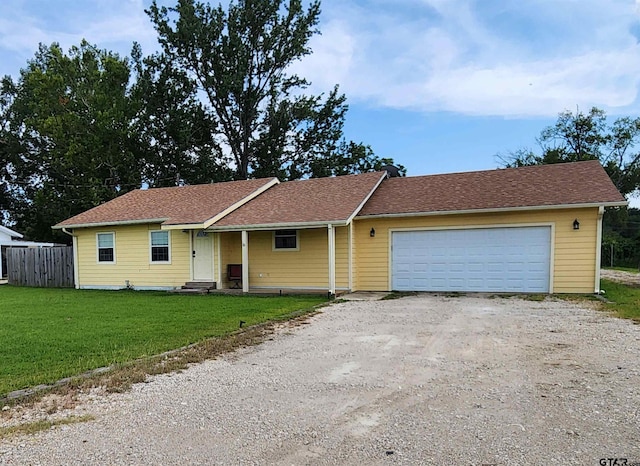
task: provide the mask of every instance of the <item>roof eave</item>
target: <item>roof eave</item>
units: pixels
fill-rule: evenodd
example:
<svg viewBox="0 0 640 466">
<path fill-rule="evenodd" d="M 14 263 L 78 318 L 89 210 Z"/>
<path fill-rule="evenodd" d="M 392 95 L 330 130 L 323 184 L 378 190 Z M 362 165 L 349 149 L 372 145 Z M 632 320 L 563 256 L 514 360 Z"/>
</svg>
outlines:
<svg viewBox="0 0 640 466">
<path fill-rule="evenodd" d="M 206 228 L 204 223 L 196 223 L 174 224 L 168 224 L 165 223 L 161 224 L 161 230 L 202 230 Z"/>
<path fill-rule="evenodd" d="M 209 231 L 216 231 L 220 232 L 229 231 L 255 231 L 266 230 L 289 229 L 303 229 L 322 228 L 330 226 L 345 226 L 349 223 L 348 219 L 343 219 L 339 220 L 320 221 L 306 222 L 288 222 L 264 224 L 241 225 L 219 226 L 212 226 L 207 229 Z"/>
<path fill-rule="evenodd" d="M 9 247 L 13 246 L 24 247 L 48 247 L 63 246 L 58 243 L 45 242 L 27 241 L 23 241 L 17 240 L 11 242 L 7 244 L 3 244 L 3 246 L 7 246 Z"/>
<path fill-rule="evenodd" d="M 141 224 L 158 223 L 162 223 L 168 220 L 167 218 L 156 218 L 152 219 L 141 219 L 118 221 L 88 223 L 70 224 L 58 224 L 51 227 L 53 229 L 61 229 L 65 228 L 69 229 L 84 228 L 95 228 L 111 226 L 121 226 Z"/>
<path fill-rule="evenodd" d="M 19 238 L 23 238 L 25 236 L 7 227 L 0 225 L 0 231 L 4 232 L 6 234 L 11 237 Z"/>
<path fill-rule="evenodd" d="M 387 218 L 402 217 L 429 216 L 484 213 L 514 212 L 532 210 L 547 210 L 570 209 L 586 208 L 607 207 L 620 207 L 629 205 L 627 201 L 619 201 L 615 202 L 588 203 L 576 204 L 567 204 L 543 206 L 528 206 L 497 208 L 474 209 L 443 211 L 427 211 L 403 213 L 393 213 L 362 215 L 357 215 L 357 219 Z"/>
</svg>

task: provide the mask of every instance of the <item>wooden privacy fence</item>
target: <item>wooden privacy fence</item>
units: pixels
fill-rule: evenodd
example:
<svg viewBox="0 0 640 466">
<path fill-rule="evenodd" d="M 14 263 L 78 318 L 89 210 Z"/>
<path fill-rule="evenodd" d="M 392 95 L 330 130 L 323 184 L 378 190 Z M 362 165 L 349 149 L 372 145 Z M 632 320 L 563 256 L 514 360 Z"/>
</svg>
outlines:
<svg viewBox="0 0 640 466">
<path fill-rule="evenodd" d="M 9 248 L 7 252 L 8 280 L 9 284 L 20 286 L 47 287 L 74 287 L 73 258 L 73 247 L 44 247 L 42 248 Z"/>
</svg>

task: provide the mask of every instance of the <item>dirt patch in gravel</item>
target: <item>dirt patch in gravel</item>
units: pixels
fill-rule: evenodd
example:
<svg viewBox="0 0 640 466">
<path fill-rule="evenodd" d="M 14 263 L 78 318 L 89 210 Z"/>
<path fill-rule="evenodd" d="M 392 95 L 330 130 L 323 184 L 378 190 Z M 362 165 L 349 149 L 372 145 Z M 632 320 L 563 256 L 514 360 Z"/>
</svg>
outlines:
<svg viewBox="0 0 640 466">
<path fill-rule="evenodd" d="M 640 463 L 640 325 L 614 318 L 586 306 L 550 298 L 541 302 L 511 298 L 451 297 L 427 295 L 387 301 L 338 303 L 327 308 L 304 325 L 280 327 L 271 341 L 196 365 L 180 373 L 157 376 L 125 393 L 106 396 L 96 392 L 81 396 L 65 415 L 92 415 L 95 421 L 55 427 L 35 435 L 13 437 L 0 442 L 0 464 L 462 464 L 481 465 L 600 464 L 602 458 L 627 458 L 627 464 Z"/>
<path fill-rule="evenodd" d="M 608 269 L 601 269 L 601 278 L 620 283 L 633 286 L 640 286 L 640 273 L 633 273 L 624 271 Z"/>
</svg>

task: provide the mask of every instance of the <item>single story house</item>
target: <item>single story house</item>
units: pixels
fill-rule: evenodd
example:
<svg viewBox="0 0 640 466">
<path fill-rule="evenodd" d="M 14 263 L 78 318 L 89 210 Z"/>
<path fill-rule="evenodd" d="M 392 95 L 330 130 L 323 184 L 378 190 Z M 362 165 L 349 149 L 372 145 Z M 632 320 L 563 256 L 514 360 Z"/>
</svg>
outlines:
<svg viewBox="0 0 640 466">
<path fill-rule="evenodd" d="M 76 286 L 82 288 L 118 289 L 127 286 L 137 289 L 173 289 L 194 281 L 209 282 L 219 288 L 241 286 L 244 292 L 263 289 L 323 290 L 330 293 L 361 290 L 382 291 L 386 290 L 571 293 L 590 293 L 599 290 L 600 249 L 604 208 L 627 205 L 597 160 L 573 163 L 414 177 L 390 177 L 384 172 L 283 182 L 273 178 L 133 191 L 53 226 L 73 236 Z"/>
<path fill-rule="evenodd" d="M 20 247 L 18 248 L 41 247 L 52 247 L 57 245 L 53 243 L 28 241 L 23 240 L 23 235 L 15 231 L 1 225 L 0 226 L 0 279 L 4 279 L 7 275 L 8 268 L 7 265 L 7 252 L 8 248 L 13 248 Z"/>
</svg>

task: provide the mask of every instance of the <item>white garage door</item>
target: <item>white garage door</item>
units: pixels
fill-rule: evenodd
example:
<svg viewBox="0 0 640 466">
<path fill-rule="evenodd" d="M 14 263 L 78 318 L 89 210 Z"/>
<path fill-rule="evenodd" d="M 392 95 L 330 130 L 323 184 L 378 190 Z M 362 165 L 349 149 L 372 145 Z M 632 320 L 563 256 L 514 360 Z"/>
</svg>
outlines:
<svg viewBox="0 0 640 466">
<path fill-rule="evenodd" d="M 392 286 L 394 290 L 405 291 L 466 291 L 489 292 L 549 292 L 551 236 L 551 227 L 519 227 L 457 230 L 407 231 L 392 233 Z"/>
</svg>

